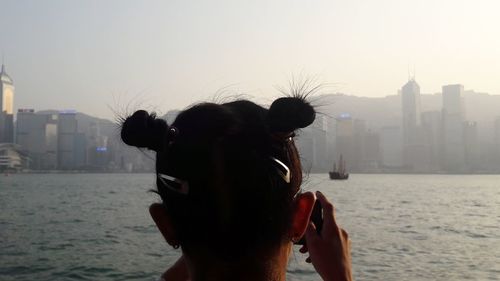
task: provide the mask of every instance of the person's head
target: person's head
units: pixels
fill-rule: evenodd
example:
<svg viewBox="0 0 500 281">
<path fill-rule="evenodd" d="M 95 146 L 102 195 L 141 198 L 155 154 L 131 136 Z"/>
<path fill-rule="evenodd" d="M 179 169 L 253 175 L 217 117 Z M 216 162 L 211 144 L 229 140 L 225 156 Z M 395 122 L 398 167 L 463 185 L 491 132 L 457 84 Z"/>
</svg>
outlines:
<svg viewBox="0 0 500 281">
<path fill-rule="evenodd" d="M 301 97 L 286 97 L 275 100 L 268 110 L 249 101 L 241 100 L 222 104 L 202 103 L 182 111 L 171 125 L 144 111 L 137 111 L 125 120 L 122 126 L 121 137 L 126 144 L 156 151 L 157 191 L 162 200 L 162 205 L 153 205 L 151 212 L 156 223 L 170 245 L 180 245 L 186 256 L 201 259 L 209 258 L 223 262 L 245 261 L 273 254 L 284 246 L 290 247 L 290 241 L 301 237 L 305 230 L 314 200 L 313 195 L 299 194 L 302 177 L 301 162 L 293 139 L 295 130 L 309 126 L 315 119 L 315 110 Z"/>
</svg>

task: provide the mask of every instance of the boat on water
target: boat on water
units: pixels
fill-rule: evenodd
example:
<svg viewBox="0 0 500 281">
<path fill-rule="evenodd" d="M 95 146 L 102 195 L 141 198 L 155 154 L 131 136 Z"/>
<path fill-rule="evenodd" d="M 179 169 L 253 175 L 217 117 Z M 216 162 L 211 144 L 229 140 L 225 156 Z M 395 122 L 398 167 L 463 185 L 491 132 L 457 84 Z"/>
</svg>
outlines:
<svg viewBox="0 0 500 281">
<path fill-rule="evenodd" d="M 343 155 L 340 155 L 338 163 L 338 169 L 336 163 L 334 162 L 333 166 L 333 170 L 329 172 L 329 176 L 331 180 L 347 180 L 349 176 L 349 173 L 347 173 L 345 168 L 346 166 L 345 161 L 342 156 Z"/>
</svg>

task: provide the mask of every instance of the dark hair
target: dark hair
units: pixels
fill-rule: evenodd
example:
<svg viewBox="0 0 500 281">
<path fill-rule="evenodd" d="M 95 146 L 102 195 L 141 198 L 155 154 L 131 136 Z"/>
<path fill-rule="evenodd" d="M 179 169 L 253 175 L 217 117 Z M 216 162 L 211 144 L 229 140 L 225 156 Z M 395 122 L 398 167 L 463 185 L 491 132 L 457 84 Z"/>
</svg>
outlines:
<svg viewBox="0 0 500 281">
<path fill-rule="evenodd" d="M 202 103 L 182 111 L 171 126 L 154 115 L 141 110 L 137 111 L 125 120 L 122 126 L 121 137 L 126 144 L 157 151 L 156 164 L 157 173 L 181 180 L 189 185 L 188 194 L 176 191 L 175 180 L 165 182 L 159 176 L 157 182 L 158 192 L 175 226 L 177 234 L 184 251 L 192 253 L 204 251 L 224 260 L 231 260 L 254 256 L 257 251 L 264 251 L 281 243 L 285 237 L 291 225 L 291 210 L 293 197 L 301 187 L 302 172 L 298 153 L 293 140 L 295 130 L 306 127 L 314 121 L 315 112 L 312 106 L 301 97 L 284 97 L 274 101 L 269 110 L 245 99 L 222 104 Z M 282 164 L 290 170 L 290 179 L 285 178 L 286 170 Z"/>
</svg>

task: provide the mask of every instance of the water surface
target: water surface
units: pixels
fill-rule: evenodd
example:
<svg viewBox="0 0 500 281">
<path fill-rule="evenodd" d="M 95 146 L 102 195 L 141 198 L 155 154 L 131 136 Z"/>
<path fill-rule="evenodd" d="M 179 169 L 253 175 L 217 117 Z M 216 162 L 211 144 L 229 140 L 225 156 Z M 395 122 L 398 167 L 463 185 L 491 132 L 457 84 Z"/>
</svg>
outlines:
<svg viewBox="0 0 500 281">
<path fill-rule="evenodd" d="M 164 242 L 149 217 L 147 209 L 150 203 L 158 200 L 157 196 L 147 191 L 154 186 L 154 176 L 143 174 L 18 174 L 0 178 L 0 280 L 153 280 L 180 255 L 179 251 L 171 248 Z M 352 175 L 348 181 L 329 181 L 326 175 L 309 175 L 303 190 L 321 190 L 335 203 L 339 223 L 349 232 L 352 242 L 355 280 L 500 280 L 500 176 L 418 175 Z M 302 261 L 306 258 L 296 250 L 290 261 L 288 280 L 320 280 L 311 266 Z"/>
</svg>

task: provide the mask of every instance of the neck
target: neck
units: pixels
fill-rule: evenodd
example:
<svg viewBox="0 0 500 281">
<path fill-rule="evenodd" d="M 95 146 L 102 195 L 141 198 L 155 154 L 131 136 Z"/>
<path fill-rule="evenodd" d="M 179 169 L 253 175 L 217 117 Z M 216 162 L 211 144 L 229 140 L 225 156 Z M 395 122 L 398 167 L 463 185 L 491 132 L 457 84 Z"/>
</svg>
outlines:
<svg viewBox="0 0 500 281">
<path fill-rule="evenodd" d="M 197 260 L 186 257 L 189 273 L 192 281 L 224 281 L 228 280 L 253 281 L 284 281 L 286 278 L 286 269 L 291 248 L 290 244 L 282 247 L 273 254 L 265 257 L 249 260 L 234 262 L 224 262 L 210 258 L 205 258 Z"/>
</svg>

